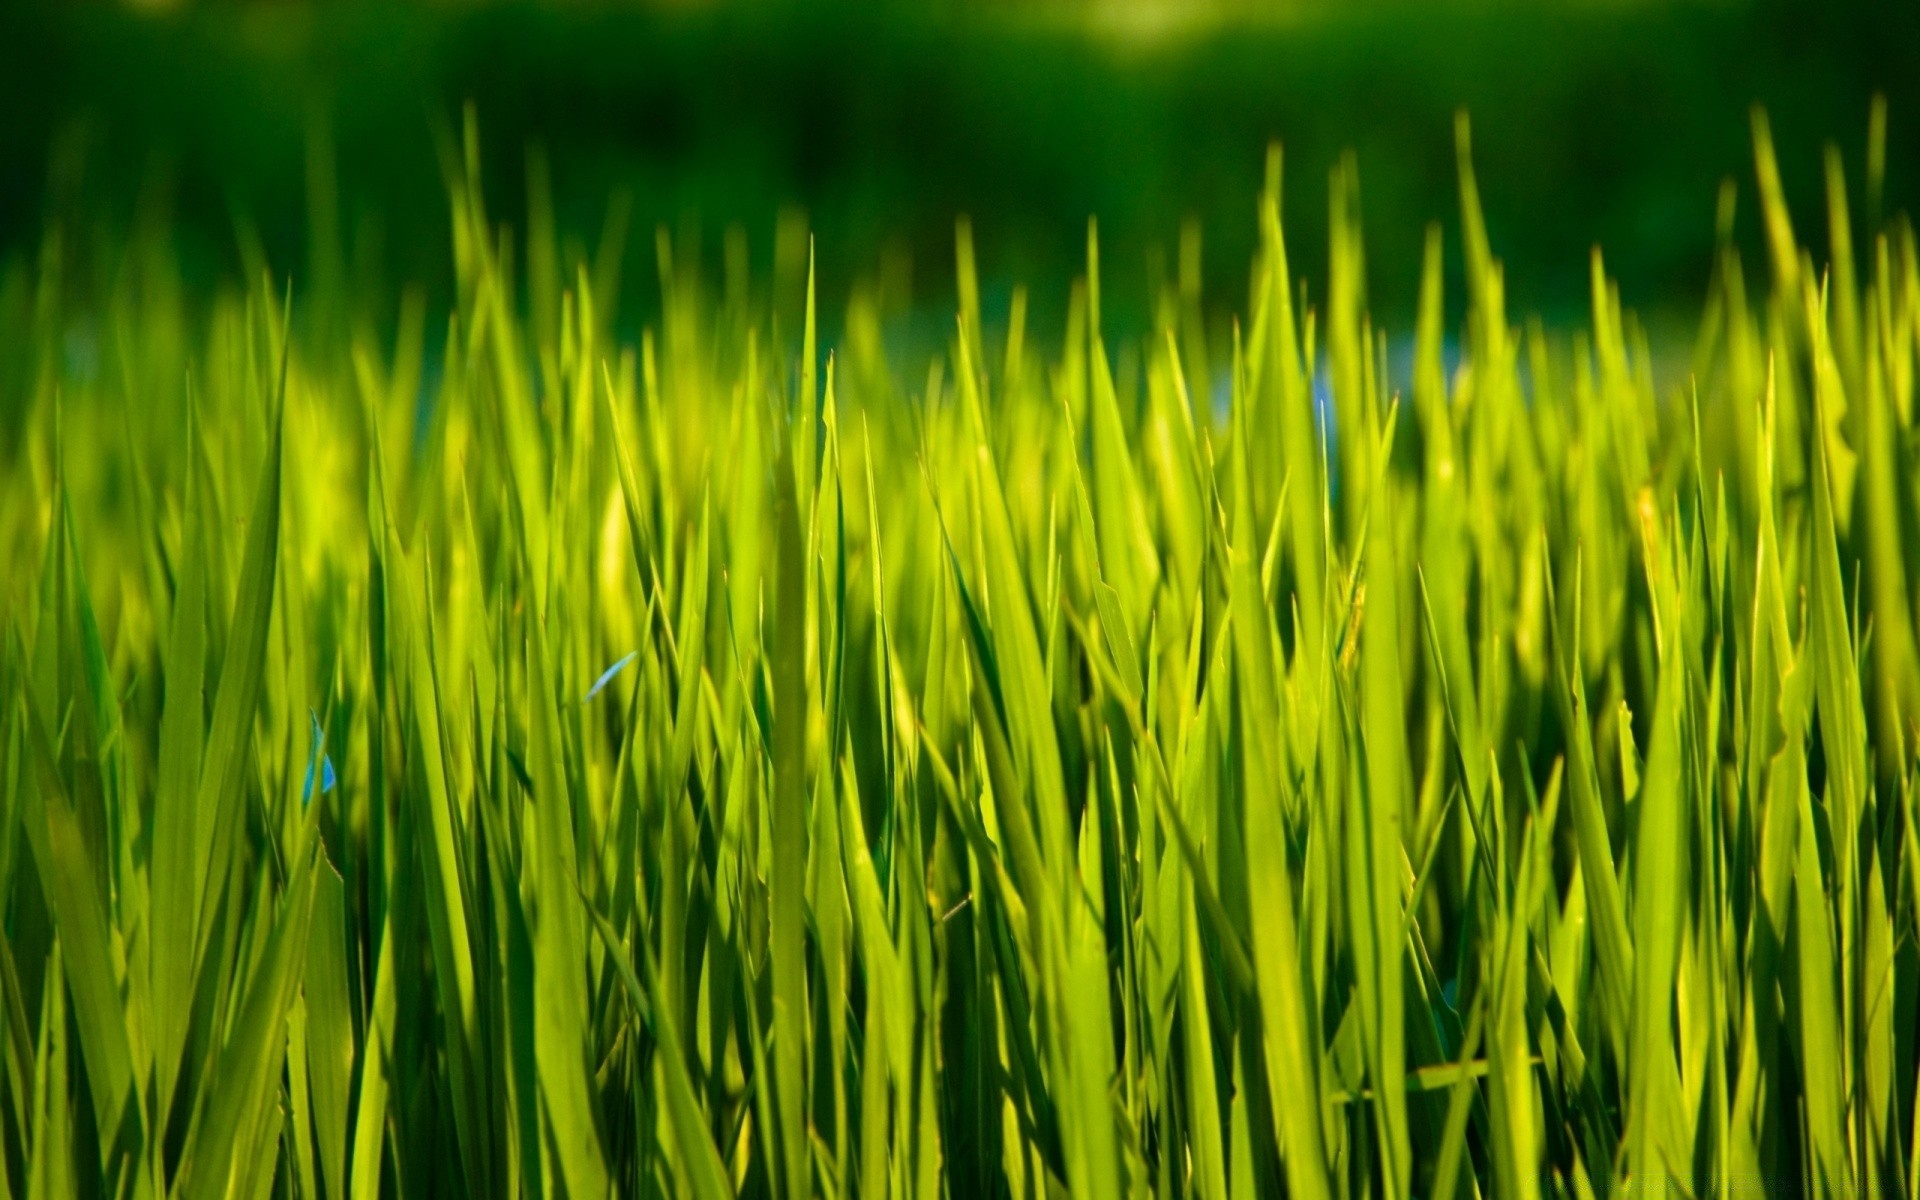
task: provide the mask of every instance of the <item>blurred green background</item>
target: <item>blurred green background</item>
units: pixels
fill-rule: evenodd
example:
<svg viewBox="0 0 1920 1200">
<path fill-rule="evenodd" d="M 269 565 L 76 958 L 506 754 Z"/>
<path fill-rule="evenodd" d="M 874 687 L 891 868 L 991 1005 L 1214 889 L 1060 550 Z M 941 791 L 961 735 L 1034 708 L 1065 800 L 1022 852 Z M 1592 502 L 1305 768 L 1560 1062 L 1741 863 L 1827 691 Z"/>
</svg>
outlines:
<svg viewBox="0 0 1920 1200">
<path fill-rule="evenodd" d="M 1039 4 L 194 3 L 152 6 L 0 3 L 0 256 L 34 254 L 49 217 L 125 230 L 152 219 L 173 225 L 189 275 L 235 275 L 253 250 L 297 278 L 341 262 L 369 296 L 404 278 L 444 297 L 450 266 L 443 176 L 466 100 L 476 106 L 495 217 L 523 225 L 529 147 L 544 154 L 559 229 L 590 253 L 613 217 L 626 223 L 624 320 L 645 316 L 657 225 L 721 263 L 724 229 L 739 226 L 756 274 L 771 265 L 779 214 L 799 212 L 819 238 L 823 290 L 830 300 L 858 278 L 884 278 L 915 307 L 950 308 L 954 216 L 972 214 L 990 299 L 1014 280 L 1033 281 L 1042 318 L 1083 260 L 1086 218 L 1100 218 L 1111 313 L 1136 316 L 1189 217 L 1203 225 L 1207 291 L 1221 304 L 1239 304 L 1254 237 L 1253 202 L 1269 140 L 1286 146 L 1286 221 L 1299 272 L 1323 280 L 1327 169 L 1346 147 L 1358 151 L 1373 308 L 1391 320 L 1411 308 L 1426 223 L 1457 219 L 1452 113 L 1467 108 L 1496 251 L 1506 259 L 1516 310 L 1577 316 L 1586 304 L 1588 249 L 1600 243 L 1630 305 L 1690 315 L 1708 277 L 1720 181 L 1738 180 L 1742 237 L 1754 237 L 1749 107 L 1769 110 L 1797 221 L 1823 226 L 1821 149 L 1838 144 L 1860 205 L 1870 98 L 1883 93 L 1890 113 L 1888 207 L 1912 208 L 1920 114 L 1920 9 L 1910 3 L 1684 3 Z"/>
</svg>

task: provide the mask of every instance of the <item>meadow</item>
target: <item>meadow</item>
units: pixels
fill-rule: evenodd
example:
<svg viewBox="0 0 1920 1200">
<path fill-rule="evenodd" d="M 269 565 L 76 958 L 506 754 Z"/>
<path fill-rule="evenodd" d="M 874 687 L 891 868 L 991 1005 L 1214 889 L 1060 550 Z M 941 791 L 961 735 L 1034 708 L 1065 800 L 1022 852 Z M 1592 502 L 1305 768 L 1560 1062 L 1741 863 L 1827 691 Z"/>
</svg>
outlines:
<svg viewBox="0 0 1920 1200">
<path fill-rule="evenodd" d="M 164 219 L 113 235 L 56 216 L 0 285 L 0 1197 L 864 1196 L 1920 1196 L 1920 597 L 1919 257 L 1911 224 L 1884 211 L 1888 125 L 1878 108 L 1862 155 L 1826 157 L 1824 211 L 1789 211 L 1765 116 L 1719 203 L 1719 251 L 1697 326 L 1661 355 L 1594 251 L 1585 321 L 1529 320 L 1486 229 L 1466 118 L 1457 127 L 1458 190 L 1417 261 L 1369 262 L 1353 158 L 1328 181 L 1324 278 L 1290 268 L 1278 147 L 1245 207 L 1257 249 L 1241 285 L 1203 279 L 1200 233 L 1185 234 L 1139 327 L 1103 318 L 1099 231 L 1089 226 L 1082 273 L 983 296 L 970 226 L 955 230 L 955 295 L 931 351 L 904 337 L 885 288 L 854 286 L 829 346 L 813 280 L 835 247 L 787 236 L 770 272 L 732 241 L 717 280 L 697 247 L 656 236 L 657 280 L 622 279 L 620 248 L 561 236 L 535 170 L 523 229 L 490 217 L 475 121 L 446 153 L 452 305 L 253 261 L 245 283 L 205 284 L 181 269 Z M 1373 323 L 1368 281 L 1419 280 L 1411 329 Z M 612 294 L 658 288 L 658 319 L 633 332 L 608 318 Z"/>
</svg>

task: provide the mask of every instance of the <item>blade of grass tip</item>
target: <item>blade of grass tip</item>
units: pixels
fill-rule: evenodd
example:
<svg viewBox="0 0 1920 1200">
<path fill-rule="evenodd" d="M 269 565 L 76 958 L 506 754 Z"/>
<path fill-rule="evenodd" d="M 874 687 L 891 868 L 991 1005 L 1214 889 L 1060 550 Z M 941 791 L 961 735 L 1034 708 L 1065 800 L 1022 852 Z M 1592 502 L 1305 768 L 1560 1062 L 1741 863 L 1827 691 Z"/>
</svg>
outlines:
<svg viewBox="0 0 1920 1200">
<path fill-rule="evenodd" d="M 799 422 L 793 432 L 799 443 L 793 448 L 796 461 L 799 511 L 810 519 L 814 509 L 818 478 L 820 445 L 818 380 L 817 375 L 818 350 L 816 316 L 816 265 L 814 239 L 809 234 L 807 249 L 807 273 L 799 404 Z"/>
<path fill-rule="evenodd" d="M 1100 524 L 1096 521 L 1085 478 L 1076 458 L 1073 493 L 1075 528 L 1080 535 L 1077 541 L 1092 562 L 1095 575 L 1095 603 L 1104 644 L 1117 678 L 1119 698 L 1131 712 L 1140 698 L 1142 676 L 1120 593 L 1108 581 L 1105 564 L 1107 553 L 1102 550 L 1098 535 Z M 1145 595 L 1143 591 L 1135 590 L 1133 595 Z"/>
<path fill-rule="evenodd" d="M 308 1013 L 307 1070 L 322 1179 L 330 1197 L 346 1197 L 348 1133 L 354 1052 L 351 986 L 348 973 L 347 912 L 343 881 L 324 853 L 316 867 L 315 892 L 303 986 Z"/>
<path fill-rule="evenodd" d="M 1676 653 L 1661 670 L 1646 771 L 1640 793 L 1634 843 L 1634 943 L 1637 954 L 1630 1039 L 1627 1167 L 1635 1187 L 1663 1195 L 1689 1163 L 1690 1116 L 1682 1110 L 1672 1036 L 1675 976 L 1688 913 L 1683 811 L 1687 801 L 1682 789 L 1680 730 L 1684 661 Z"/>
<path fill-rule="evenodd" d="M 802 920 L 805 900 L 808 698 L 806 679 L 807 567 L 800 522 L 803 480 L 795 474 L 792 449 L 783 449 L 775 476 L 775 633 L 772 668 L 774 692 L 774 799 L 772 811 L 771 952 L 775 1092 L 779 1124 L 777 1138 L 778 1194 L 794 1198 L 812 1192 L 805 1099 L 808 1094 L 806 1029 L 808 1021 Z M 803 437 L 810 436 L 812 419 L 803 418 Z"/>
<path fill-rule="evenodd" d="M 1247 403 L 1261 409 L 1248 415 L 1246 444 L 1265 447 L 1277 441 L 1282 445 L 1284 478 L 1290 482 L 1286 505 L 1296 588 L 1314 601 L 1303 605 L 1297 613 L 1300 644 L 1317 647 L 1322 641 L 1324 613 L 1316 593 L 1327 572 L 1327 471 L 1315 425 L 1312 390 L 1303 370 L 1302 335 L 1296 320 L 1284 233 L 1280 220 L 1282 156 L 1278 143 L 1269 147 L 1260 209 L 1261 245 L 1266 268 L 1259 286 L 1262 305 L 1270 308 L 1267 324 L 1271 343 L 1266 371 L 1277 383 L 1272 393 L 1280 410 L 1275 424 L 1270 404 L 1261 408 L 1258 395 L 1234 395 L 1235 408 Z M 1310 655 L 1305 659 L 1309 673 L 1319 669 L 1317 657 Z M 1307 690 L 1316 690 L 1319 681 L 1310 678 Z M 1250 487 L 1261 482 L 1250 477 Z"/>
<path fill-rule="evenodd" d="M 1472 162 L 1471 123 L 1466 109 L 1460 109 L 1455 116 L 1456 156 L 1460 198 L 1462 232 L 1467 268 L 1467 279 L 1476 310 L 1485 304 L 1484 292 L 1492 276 L 1494 264 L 1487 235 L 1482 206 Z"/>
<path fill-rule="evenodd" d="M 240 821 L 238 813 L 255 717 L 264 681 L 266 652 L 280 548 L 280 535 L 287 350 L 283 343 L 280 377 L 266 459 L 255 499 L 199 783 L 193 864 L 199 873 L 195 962 L 197 970 L 207 954 L 208 917 L 227 882 Z"/>
<path fill-rule="evenodd" d="M 1282 727 L 1273 674 L 1272 641 L 1252 548 L 1257 535 L 1252 518 L 1244 418 L 1239 419 L 1241 439 L 1232 470 L 1235 543 L 1230 551 L 1230 604 L 1239 733 L 1240 785 L 1244 788 L 1246 869 L 1253 919 L 1253 956 L 1266 1068 L 1272 1089 L 1286 1091 L 1287 1101 L 1272 1106 L 1290 1193 L 1310 1200 L 1334 1194 L 1328 1175 L 1320 1069 L 1320 1045 L 1301 965 L 1293 882 L 1295 872 L 1289 859 L 1280 775 L 1268 758 Z"/>
<path fill-rule="evenodd" d="M 685 779 L 694 751 L 697 718 L 705 671 L 709 579 L 711 571 L 710 529 L 711 503 L 703 494 L 696 537 L 688 552 L 681 594 L 678 641 L 680 652 L 671 746 L 665 778 L 669 787 L 679 787 Z"/>
<path fill-rule="evenodd" d="M 882 733 L 881 743 L 885 793 L 891 797 L 896 786 L 899 754 L 899 728 L 894 670 L 895 648 L 886 607 L 886 585 L 878 492 L 873 475 L 874 453 L 870 431 L 864 413 L 862 417 L 863 461 L 867 497 L 869 550 L 872 560 L 871 579 L 875 651 L 875 684 L 880 701 Z"/>
<path fill-rule="evenodd" d="M 1847 592 L 1843 579 L 1836 527 L 1840 497 L 1827 440 L 1818 437 L 1811 456 L 1813 468 L 1812 558 L 1805 566 L 1810 573 L 1811 615 L 1806 653 L 1815 665 L 1817 708 L 1828 772 L 1829 803 L 1832 813 L 1836 869 L 1843 877 L 1851 871 L 1854 831 L 1869 794 L 1867 726 L 1853 640 L 1849 630 Z M 1816 427 L 1826 429 L 1831 393 L 1837 390 L 1828 371 L 1820 371 L 1813 390 Z M 1815 353 L 1822 353 L 1824 335 L 1817 336 Z"/>
<path fill-rule="evenodd" d="M 645 497 L 637 478 L 629 440 L 617 401 L 622 393 L 615 383 L 611 367 L 603 365 L 601 394 L 611 434 L 614 461 L 623 509 L 626 516 L 630 547 L 637 568 L 644 571 L 643 561 L 656 540 L 652 537 L 647 511 L 643 503 Z"/>
<path fill-rule="evenodd" d="M 1756 103 L 1749 114 L 1754 147 L 1755 169 L 1770 259 L 1773 265 L 1778 293 L 1783 296 L 1793 297 L 1799 294 L 1798 272 L 1800 259 L 1777 163 L 1769 122 L 1764 109 Z"/>
<path fill-rule="evenodd" d="M 1091 437 L 1092 499 L 1098 519 L 1096 528 L 1104 577 L 1117 589 L 1136 628 L 1143 627 L 1161 569 L 1131 444 L 1138 439 L 1129 437 L 1121 418 L 1112 374 L 1097 326 L 1090 326 L 1092 383 L 1089 422 Z M 1090 227 L 1089 271 L 1097 270 L 1097 256 Z"/>
<path fill-rule="evenodd" d="M 962 337 L 968 339 L 968 350 L 974 362 L 982 362 L 981 329 L 981 309 L 973 232 L 970 219 L 963 215 L 955 222 L 955 255 L 956 281 Z"/>
<path fill-rule="evenodd" d="M 201 765 L 206 647 L 205 548 L 199 533 L 204 522 L 196 517 L 197 472 L 188 470 L 183 513 L 184 545 L 176 572 L 179 579 L 164 675 L 165 687 L 150 864 L 151 978 L 156 1126 L 162 1126 L 171 1109 L 176 1076 L 190 1018 L 196 945 L 198 938 L 197 908 L 200 873 L 196 861 L 197 785 Z M 194 419 L 190 411 L 187 441 L 195 440 Z"/>
<path fill-rule="evenodd" d="M 1864 390 L 1864 437 L 1861 452 L 1864 495 L 1865 547 L 1870 589 L 1878 719 L 1872 731 L 1883 760 L 1879 770 L 1888 771 L 1887 757 L 1906 758 L 1901 751 L 1915 720 L 1920 718 L 1920 652 L 1908 606 L 1911 590 L 1906 562 L 1906 538 L 1900 489 L 1905 474 L 1899 442 L 1901 421 L 1891 399 L 1878 336 L 1868 357 Z"/>
<path fill-rule="evenodd" d="M 1369 510 L 1364 523 L 1367 543 L 1365 571 L 1373 620 L 1361 624 L 1361 680 L 1366 764 L 1362 829 L 1349 828 L 1349 834 L 1363 837 L 1368 886 L 1349 881 L 1349 899 L 1366 898 L 1354 908 L 1354 920 L 1370 924 L 1363 937 L 1356 932 L 1356 968 L 1363 1007 L 1371 1008 L 1369 1044 L 1384 1171 L 1390 1195 L 1407 1195 L 1412 1165 L 1405 1097 L 1406 1060 L 1403 973 L 1406 942 L 1400 936 L 1404 812 L 1408 793 L 1405 694 L 1399 652 L 1400 591 L 1393 482 L 1387 469 L 1391 430 L 1382 435 L 1370 404 L 1363 425 L 1374 445 Z"/>
<path fill-rule="evenodd" d="M 1833 337 L 1838 344 L 1835 350 L 1848 393 L 1858 397 L 1862 390 L 1862 353 L 1860 300 L 1843 164 L 1838 146 L 1828 142 L 1825 157 L 1830 262 L 1830 293 L 1832 301 Z"/>
</svg>

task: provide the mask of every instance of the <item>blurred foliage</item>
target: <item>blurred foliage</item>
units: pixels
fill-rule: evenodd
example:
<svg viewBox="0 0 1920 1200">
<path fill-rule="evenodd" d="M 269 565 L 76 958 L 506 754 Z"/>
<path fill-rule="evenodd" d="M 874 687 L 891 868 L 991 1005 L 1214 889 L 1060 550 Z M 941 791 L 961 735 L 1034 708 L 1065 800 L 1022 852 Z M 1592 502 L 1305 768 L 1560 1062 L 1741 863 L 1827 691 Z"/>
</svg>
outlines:
<svg viewBox="0 0 1920 1200">
<path fill-rule="evenodd" d="M 1204 225 L 1209 292 L 1223 304 L 1244 298 L 1226 265 L 1245 263 L 1262 149 L 1278 138 L 1292 179 L 1322 180 L 1343 150 L 1357 149 L 1378 308 L 1410 314 L 1425 224 L 1452 216 L 1450 120 L 1458 107 L 1472 111 L 1488 178 L 1488 223 L 1515 263 L 1513 286 L 1554 315 L 1581 309 L 1590 244 L 1606 245 L 1628 295 L 1644 306 L 1694 312 L 1713 260 L 1715 188 L 1728 175 L 1747 181 L 1747 109 L 1758 102 L 1772 113 L 1794 210 L 1816 210 L 1822 142 L 1837 136 L 1858 189 L 1870 96 L 1887 95 L 1894 163 L 1920 130 L 1920 20 L 1913 5 L 1829 4 L 1522 4 L 1201 6 L 1199 18 L 1162 4 L 853 5 L 818 11 L 791 5 L 214 4 L 156 14 L 115 5 L 0 5 L 0 247 L 33 247 L 49 212 L 126 227 L 141 209 L 177 228 L 197 270 L 231 271 L 251 230 L 273 266 L 309 267 L 308 227 L 335 238 L 373 296 L 382 278 L 422 279 L 450 296 L 442 246 L 448 133 L 471 100 L 489 137 L 490 191 L 510 201 L 526 196 L 526 147 L 544 147 L 561 233 L 597 240 L 612 204 L 625 204 L 632 267 L 649 269 L 654 225 L 695 233 L 717 260 L 724 227 L 741 225 L 758 266 L 770 256 L 777 213 L 796 205 L 838 263 L 862 272 L 911 263 L 918 303 L 951 295 L 952 221 L 964 211 L 981 230 L 986 284 L 1067 273 L 1086 217 L 1097 214 L 1117 255 L 1110 287 L 1117 307 L 1153 293 L 1152 261 L 1169 261 L 1184 218 Z M 1300 187 L 1287 213 L 1308 272 L 1325 270 L 1326 212 L 1319 187 Z M 1911 204 L 1915 182 L 1895 171 L 1887 203 Z"/>
</svg>

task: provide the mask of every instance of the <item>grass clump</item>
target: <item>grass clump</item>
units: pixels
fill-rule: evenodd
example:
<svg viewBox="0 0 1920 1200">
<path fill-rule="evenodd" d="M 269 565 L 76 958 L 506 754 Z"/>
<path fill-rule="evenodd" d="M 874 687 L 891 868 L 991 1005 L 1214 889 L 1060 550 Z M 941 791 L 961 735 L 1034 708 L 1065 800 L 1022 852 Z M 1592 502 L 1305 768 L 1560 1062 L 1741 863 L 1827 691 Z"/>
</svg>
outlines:
<svg viewBox="0 0 1920 1200">
<path fill-rule="evenodd" d="M 1319 296 L 1289 272 L 1273 156 L 1245 319 L 1210 337 L 1192 242 L 1149 337 L 1108 342 L 1093 238 L 1057 346 L 1028 335 L 1024 292 L 989 333 L 963 225 L 958 318 L 944 354 L 900 362 L 871 296 L 851 303 L 837 354 L 819 347 L 810 281 L 798 330 L 739 285 L 715 297 L 661 239 L 662 319 L 628 346 L 600 306 L 615 280 L 559 248 L 546 219 L 521 243 L 487 218 L 472 137 L 450 193 L 459 296 L 441 337 L 419 305 L 182 288 L 155 233 L 84 278 L 66 230 L 0 290 L 8 470 L 0 483 L 6 605 L 0 659 L 0 1195 L 828 1195 L 1581 1196 L 1621 1193 L 1916 1196 L 1917 867 L 1914 396 L 1920 284 L 1912 227 L 1874 212 L 1885 156 L 1875 139 L 1858 250 L 1837 155 L 1822 259 L 1799 241 L 1761 122 L 1755 158 L 1769 261 L 1755 279 L 1727 239 L 1688 368 L 1656 381 L 1649 347 L 1594 254 L 1590 327 L 1567 335 L 1513 323 L 1460 130 L 1463 299 L 1445 296 L 1447 238 L 1430 232 L 1409 368 L 1368 316 L 1355 172 L 1333 176 L 1331 274 Z"/>
</svg>

